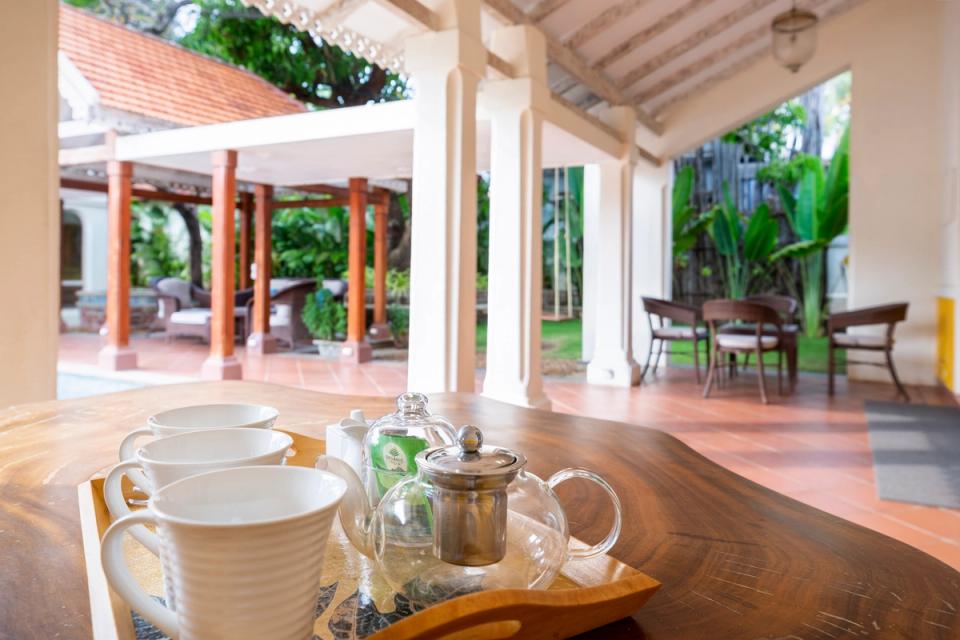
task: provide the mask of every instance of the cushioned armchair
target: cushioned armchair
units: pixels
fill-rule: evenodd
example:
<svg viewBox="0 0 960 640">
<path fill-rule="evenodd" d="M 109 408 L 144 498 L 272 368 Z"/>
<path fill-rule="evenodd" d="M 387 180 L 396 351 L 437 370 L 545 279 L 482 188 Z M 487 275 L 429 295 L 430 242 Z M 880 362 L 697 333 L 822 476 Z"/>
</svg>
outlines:
<svg viewBox="0 0 960 640">
<path fill-rule="evenodd" d="M 846 361 L 849 364 L 855 364 L 877 366 L 886 366 L 899 393 L 909 402 L 909 395 L 899 379 L 892 357 L 895 325 L 906 319 L 908 303 L 896 303 L 831 314 L 828 319 L 827 326 L 829 341 L 828 374 L 828 393 L 834 395 L 835 360 L 834 349 L 875 351 L 884 353 L 886 363 Z M 884 334 L 850 334 L 845 331 L 850 327 L 867 326 L 872 325 L 887 325 Z"/>
<path fill-rule="evenodd" d="M 287 345 L 292 350 L 298 342 L 310 340 L 310 335 L 301 318 L 303 308 L 309 296 L 316 291 L 316 280 L 312 279 L 282 281 L 282 286 L 272 290 L 270 300 L 270 334 Z M 253 297 L 246 302 L 246 336 L 252 332 Z"/>
</svg>

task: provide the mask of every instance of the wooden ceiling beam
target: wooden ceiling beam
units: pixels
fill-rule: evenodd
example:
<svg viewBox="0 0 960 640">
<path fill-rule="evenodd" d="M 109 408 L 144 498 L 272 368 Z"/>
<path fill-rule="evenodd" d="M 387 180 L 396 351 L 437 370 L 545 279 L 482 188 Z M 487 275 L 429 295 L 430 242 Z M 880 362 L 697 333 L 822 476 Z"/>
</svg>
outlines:
<svg viewBox="0 0 960 640">
<path fill-rule="evenodd" d="M 564 45 L 548 34 L 544 33 L 547 44 L 547 52 L 550 60 L 564 69 L 590 90 L 612 105 L 631 105 L 629 99 L 603 74 L 593 69 L 572 49 Z M 511 24 L 532 24 L 532 19 L 515 6 L 511 0 L 484 0 L 487 6 Z M 634 106 L 638 121 L 658 135 L 662 132 L 662 125 L 640 108 Z"/>
<path fill-rule="evenodd" d="M 637 104 L 644 104 L 667 92 L 697 74 L 721 62 L 728 57 L 769 35 L 770 31 L 769 26 L 764 24 L 745 33 L 732 42 L 708 55 L 698 59 L 669 75 L 647 89 L 636 95 L 635 99 Z"/>
<path fill-rule="evenodd" d="M 426 6 L 417 0 L 379 0 L 383 5 L 416 22 L 431 31 L 435 31 L 439 29 L 440 21 L 436 13 Z"/>
<path fill-rule="evenodd" d="M 542 0 L 536 5 L 535 5 L 527 15 L 532 23 L 539 23 L 553 13 L 568 3 L 571 0 Z"/>
<path fill-rule="evenodd" d="M 714 2 L 714 0 L 690 0 L 685 4 L 679 7 L 648 27 L 640 31 L 611 49 L 594 64 L 594 68 L 599 71 L 608 67 L 640 46 L 663 33 L 685 18 Z"/>
<path fill-rule="evenodd" d="M 700 82 L 676 94 L 657 106 L 657 114 L 661 113 L 670 106 L 675 104 L 705 90 L 751 66 L 761 59 L 770 54 L 771 46 L 769 43 L 753 53 L 711 75 Z M 864 0 L 840 0 L 820 15 L 821 21 L 825 21 L 834 16 L 844 12 L 860 4 Z M 807 8 L 812 11 L 832 0 L 814 0 Z M 769 33 L 769 26 L 765 25 L 764 32 Z"/>
<path fill-rule="evenodd" d="M 640 66 L 632 70 L 616 83 L 619 89 L 626 92 L 632 86 L 656 70 L 672 62 L 681 56 L 710 40 L 724 31 L 770 5 L 777 0 L 752 0 L 746 4 L 741 6 L 693 34 L 679 43 L 648 60 Z"/>
<path fill-rule="evenodd" d="M 578 48 L 607 29 L 613 26 L 650 1 L 651 0 L 626 0 L 617 4 L 596 16 L 564 42 L 568 47 Z"/>
</svg>

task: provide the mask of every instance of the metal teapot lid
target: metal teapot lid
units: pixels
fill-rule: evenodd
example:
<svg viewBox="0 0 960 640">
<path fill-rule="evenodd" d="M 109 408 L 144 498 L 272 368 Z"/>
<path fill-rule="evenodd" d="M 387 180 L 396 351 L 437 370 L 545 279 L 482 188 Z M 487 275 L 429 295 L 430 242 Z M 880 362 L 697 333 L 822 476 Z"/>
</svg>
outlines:
<svg viewBox="0 0 960 640">
<path fill-rule="evenodd" d="M 504 448 L 491 446 L 484 446 L 482 433 L 477 426 L 467 425 L 460 428 L 457 434 L 457 444 L 423 451 L 417 455 L 417 466 L 436 484 L 444 488 L 475 489 L 493 489 L 506 487 L 526 464 L 526 459 L 521 453 Z"/>
</svg>

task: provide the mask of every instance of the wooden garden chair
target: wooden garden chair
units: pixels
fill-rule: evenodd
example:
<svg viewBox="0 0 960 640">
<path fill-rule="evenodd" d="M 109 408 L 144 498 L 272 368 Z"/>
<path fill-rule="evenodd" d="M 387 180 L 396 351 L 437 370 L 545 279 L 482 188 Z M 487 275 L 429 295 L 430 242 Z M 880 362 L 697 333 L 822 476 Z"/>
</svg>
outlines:
<svg viewBox="0 0 960 640">
<path fill-rule="evenodd" d="M 782 321 L 777 311 L 771 307 L 757 302 L 721 299 L 706 302 L 703 307 L 703 317 L 708 326 L 712 345 L 709 370 L 703 394 L 705 398 L 709 397 L 713 382 L 718 374 L 718 362 L 722 363 L 723 354 L 732 354 L 735 359 L 737 354 L 756 354 L 758 367 L 758 380 L 761 398 L 764 404 L 768 403 L 766 388 L 763 354 L 770 351 L 777 351 L 777 376 L 779 393 L 783 394 L 782 379 L 782 353 L 783 332 Z M 751 323 L 753 329 L 751 334 L 724 333 L 719 330 L 725 323 Z"/>
<path fill-rule="evenodd" d="M 649 297 L 642 297 L 644 310 L 647 314 L 651 335 L 650 345 L 645 364 L 641 373 L 641 381 L 644 379 L 650 365 L 655 343 L 659 346 L 654 366 L 658 366 L 666 342 L 687 341 L 692 342 L 694 367 L 696 372 L 696 382 L 700 384 L 699 344 L 702 340 L 707 346 L 707 356 L 709 352 L 708 331 L 702 326 L 701 310 L 692 306 L 676 302 Z M 666 323 L 666 320 L 682 324 L 678 326 Z M 665 351 L 669 355 L 671 351 Z"/>
<path fill-rule="evenodd" d="M 828 395 L 834 395 L 835 360 L 834 349 L 880 351 L 885 354 L 885 363 L 847 360 L 847 364 L 856 364 L 874 366 L 886 366 L 899 393 L 909 403 L 910 397 L 898 376 L 892 357 L 894 342 L 894 331 L 896 324 L 906 319 L 908 303 L 896 303 L 831 314 L 827 322 L 827 330 L 829 338 L 828 365 Z M 846 330 L 851 327 L 866 326 L 887 325 L 884 335 L 847 334 Z"/>
</svg>

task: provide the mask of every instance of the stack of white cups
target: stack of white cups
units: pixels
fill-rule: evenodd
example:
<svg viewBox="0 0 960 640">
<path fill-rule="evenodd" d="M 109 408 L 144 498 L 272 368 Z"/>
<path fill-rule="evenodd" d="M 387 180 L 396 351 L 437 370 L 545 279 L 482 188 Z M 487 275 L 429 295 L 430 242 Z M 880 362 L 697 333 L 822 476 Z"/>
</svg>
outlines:
<svg viewBox="0 0 960 640">
<path fill-rule="evenodd" d="M 278 411 L 255 405 L 206 405 L 169 411 L 150 417 L 147 428 L 132 432 L 121 444 L 121 463 L 110 471 L 104 483 L 105 502 L 116 520 L 103 537 L 101 551 L 102 566 L 113 589 L 138 612 L 172 638 L 301 640 L 312 637 L 314 613 L 327 538 L 346 485 L 340 478 L 320 470 L 282 465 L 293 438 L 272 430 Z M 127 530 L 161 559 L 166 607 L 148 595 L 137 583 L 126 564 L 122 544 L 123 532 Z M 121 492 L 121 476 L 126 475 L 149 496 L 148 507 L 131 513 Z M 133 440 L 148 434 L 159 437 L 135 451 Z M 155 524 L 156 535 L 142 525 Z"/>
</svg>

